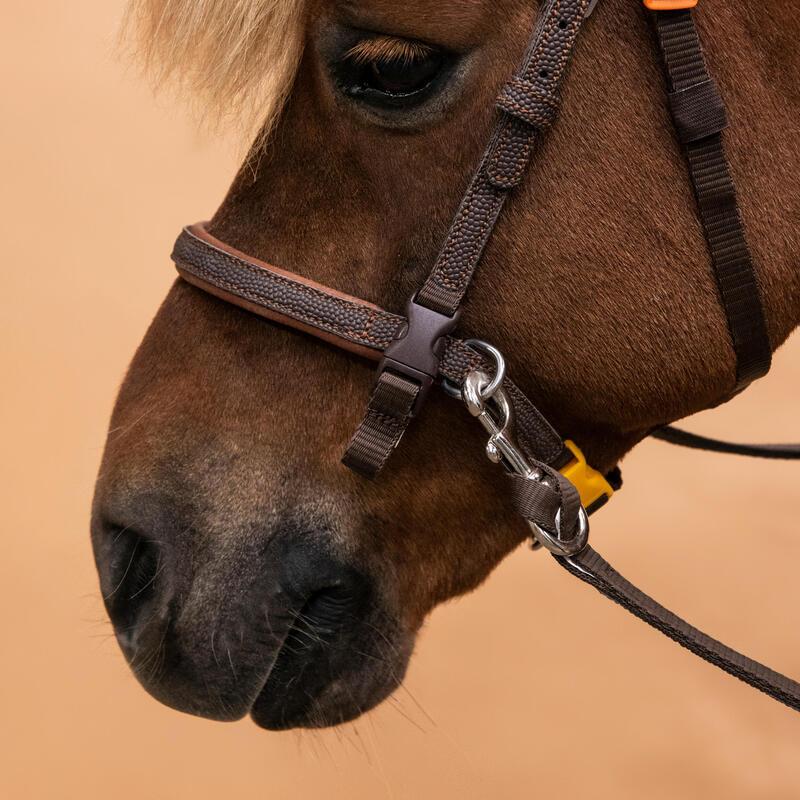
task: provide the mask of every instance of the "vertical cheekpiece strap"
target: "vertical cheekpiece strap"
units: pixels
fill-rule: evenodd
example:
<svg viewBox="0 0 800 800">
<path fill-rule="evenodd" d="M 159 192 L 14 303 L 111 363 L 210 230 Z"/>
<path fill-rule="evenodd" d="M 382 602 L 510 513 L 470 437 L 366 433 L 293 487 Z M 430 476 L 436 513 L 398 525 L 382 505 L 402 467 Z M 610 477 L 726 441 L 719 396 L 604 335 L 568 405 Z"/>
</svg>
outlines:
<svg viewBox="0 0 800 800">
<path fill-rule="evenodd" d="M 657 38 L 665 67 L 669 102 L 677 134 L 685 153 L 698 204 L 699 212 L 737 361 L 735 384 L 731 394 L 737 394 L 751 382 L 767 373 L 771 362 L 771 350 L 760 292 L 737 202 L 735 186 L 723 148 L 722 132 L 727 126 L 726 112 L 717 84 L 709 74 L 690 8 L 676 10 L 656 10 L 654 14 Z M 644 5 L 657 9 L 665 7 L 646 0 Z"/>
<path fill-rule="evenodd" d="M 536 137 L 551 126 L 559 107 L 559 88 L 581 24 L 596 3 L 589 0 L 547 0 L 542 5 L 534 33 L 520 69 L 501 90 L 497 102 L 500 113 L 491 141 L 462 201 L 431 274 L 409 305 L 409 325 L 385 352 L 364 419 L 354 434 L 343 459 L 345 465 L 368 478 L 378 474 L 413 416 L 418 412 L 427 390 L 436 376 L 438 356 L 431 362 L 430 355 L 436 352 L 438 338 L 456 324 L 459 308 L 508 193 L 522 179 Z"/>
</svg>

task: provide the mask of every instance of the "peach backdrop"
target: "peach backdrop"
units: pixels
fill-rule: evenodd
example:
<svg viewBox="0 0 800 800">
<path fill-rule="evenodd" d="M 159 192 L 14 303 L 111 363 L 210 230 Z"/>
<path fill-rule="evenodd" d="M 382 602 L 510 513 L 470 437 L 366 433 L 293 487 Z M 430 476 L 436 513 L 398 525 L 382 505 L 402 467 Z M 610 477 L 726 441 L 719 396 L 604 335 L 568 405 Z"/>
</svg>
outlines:
<svg viewBox="0 0 800 800">
<path fill-rule="evenodd" d="M 0 39 L 3 257 L 0 348 L 3 535 L 1 541 L 0 796 L 7 798 L 444 798 L 610 797 L 617 798 L 788 798 L 800 796 L 800 717 L 686 653 L 558 569 L 546 556 L 522 549 L 507 560 L 479 592 L 434 612 L 420 642 L 407 682 L 394 699 L 355 724 L 320 733 L 266 733 L 248 721 L 223 725 L 185 716 L 157 704 L 131 678 L 105 620 L 89 547 L 88 516 L 91 492 L 115 391 L 132 353 L 174 276 L 167 255 L 179 226 L 212 213 L 236 167 L 236 147 L 200 136 L 182 112 L 159 101 L 111 56 L 121 1 L 5 3 Z M 800 467 L 697 454 L 649 441 L 624 461 L 626 489 L 594 522 L 593 540 L 614 564 L 677 612 L 774 667 L 800 677 L 800 523 L 797 518 Z M 800 337 L 778 353 L 772 374 L 733 404 L 691 420 L 691 428 L 718 435 L 744 432 L 751 441 L 799 437 Z"/>
</svg>

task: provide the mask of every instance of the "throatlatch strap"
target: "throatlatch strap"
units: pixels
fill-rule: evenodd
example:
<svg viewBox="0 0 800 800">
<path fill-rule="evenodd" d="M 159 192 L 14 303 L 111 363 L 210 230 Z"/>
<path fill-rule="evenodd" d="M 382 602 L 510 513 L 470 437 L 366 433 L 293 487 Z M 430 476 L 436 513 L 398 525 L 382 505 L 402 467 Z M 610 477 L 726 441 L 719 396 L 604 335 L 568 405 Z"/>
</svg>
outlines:
<svg viewBox="0 0 800 800">
<path fill-rule="evenodd" d="M 522 178 L 536 136 L 552 124 L 559 106 L 558 90 L 579 30 L 587 12 L 596 5 L 586 0 L 545 0 L 521 69 L 501 90 L 497 104 L 502 113 L 479 167 L 471 181 L 432 271 L 414 299 L 414 303 L 445 317 L 452 317 L 456 314 L 509 192 Z M 402 434 L 395 436 L 397 420 L 377 403 L 374 392 L 367 411 L 371 423 L 359 425 L 347 449 L 342 462 L 369 477 L 374 477 L 381 469 Z M 420 373 L 418 365 L 409 363 L 402 373 L 407 377 Z M 404 427 L 412 419 L 410 414 L 401 423 Z M 371 455 L 366 461 L 362 456 L 365 452 Z M 377 432 L 382 424 L 388 430 Z M 380 442 L 388 449 L 380 450 Z"/>
<path fill-rule="evenodd" d="M 691 12 L 686 10 L 655 12 L 656 32 L 666 71 L 670 105 L 678 136 L 684 148 L 716 280 L 737 360 L 736 376 L 732 394 L 739 392 L 755 379 L 767 373 L 771 362 L 771 351 L 760 293 L 736 199 L 736 190 L 724 152 L 721 134 L 727 123 L 724 105 L 716 84 L 709 74 Z"/>
<path fill-rule="evenodd" d="M 800 684 L 739 653 L 705 634 L 659 604 L 628 581 L 611 567 L 599 554 L 588 546 L 577 555 L 570 558 L 555 557 L 569 572 L 589 584 L 633 614 L 700 657 L 795 710 L 800 710 Z"/>
</svg>

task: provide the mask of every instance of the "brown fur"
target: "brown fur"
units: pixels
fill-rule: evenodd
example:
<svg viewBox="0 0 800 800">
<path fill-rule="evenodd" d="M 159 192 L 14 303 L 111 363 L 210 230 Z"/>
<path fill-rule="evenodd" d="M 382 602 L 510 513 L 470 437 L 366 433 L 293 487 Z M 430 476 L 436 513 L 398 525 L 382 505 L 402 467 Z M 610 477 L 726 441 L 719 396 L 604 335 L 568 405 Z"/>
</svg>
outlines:
<svg viewBox="0 0 800 800">
<path fill-rule="evenodd" d="M 718 402 L 733 385 L 734 359 L 685 167 L 669 120 L 661 70 L 644 10 L 628 0 L 603 0 L 588 24 L 569 70 L 559 120 L 538 149 L 526 179 L 506 205 L 467 302 L 459 332 L 481 336 L 504 350 L 512 374 L 564 436 L 575 439 L 598 468 L 610 468 L 653 426 Z M 406 631 L 414 631 L 437 602 L 475 587 L 527 533 L 510 514 L 497 469 L 484 460 L 482 433 L 455 402 L 437 394 L 403 441 L 381 480 L 364 483 L 338 462 L 364 408 L 374 366 L 305 336 L 259 320 L 178 281 L 159 312 L 133 363 L 117 404 L 98 491 L 98 509 L 136 514 L 135 498 L 146 492 L 198 497 L 193 552 L 202 547 L 209 574 L 253 533 L 244 523 L 257 521 L 264 536 L 289 516 L 322 521 L 337 532 L 336 546 L 375 573 Z M 293 88 L 266 152 L 240 173 L 212 222 L 211 233 L 246 252 L 398 312 L 426 274 L 489 134 L 496 90 L 518 62 L 533 24 L 529 3 L 450 0 L 398 4 L 387 0 L 335 3 L 320 1 L 310 8 L 309 39 Z M 774 0 L 765 6 L 743 2 L 699 4 L 696 16 L 709 61 L 726 99 L 732 123 L 725 142 L 763 292 L 773 348 L 779 345 L 800 320 L 797 220 L 800 216 L 797 15 L 793 2 Z M 346 18 L 368 28 L 474 54 L 466 88 L 443 118 L 402 133 L 365 120 L 331 93 L 314 44 L 332 18 Z"/>
</svg>

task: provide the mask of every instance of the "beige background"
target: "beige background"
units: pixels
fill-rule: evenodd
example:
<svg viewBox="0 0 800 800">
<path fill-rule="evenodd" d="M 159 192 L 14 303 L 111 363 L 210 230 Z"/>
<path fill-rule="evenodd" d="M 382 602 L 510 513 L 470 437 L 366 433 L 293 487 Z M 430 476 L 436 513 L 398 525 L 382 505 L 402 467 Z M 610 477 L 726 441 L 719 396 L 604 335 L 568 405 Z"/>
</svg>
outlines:
<svg viewBox="0 0 800 800">
<path fill-rule="evenodd" d="M 102 609 L 89 546 L 87 521 L 91 490 L 117 382 L 173 276 L 167 255 L 179 225 L 211 214 L 237 164 L 234 148 L 197 135 L 182 113 L 152 99 L 147 89 L 110 57 L 120 0 L 46 1 L 37 4 L 5 3 L 0 29 L 2 224 L 0 373 L 3 379 L 0 571 L 0 796 L 10 798 L 446 798 L 454 797 L 789 798 L 800 796 L 800 717 L 681 650 L 562 572 L 544 556 L 521 550 L 506 561 L 479 592 L 434 612 L 413 660 L 406 690 L 358 723 L 323 733 L 266 734 L 247 721 L 225 725 L 177 714 L 151 700 L 128 673 Z M 778 669 L 800 677 L 800 523 L 797 518 L 799 467 L 688 453 L 651 441 L 625 460 L 626 489 L 594 524 L 594 542 L 622 571 L 699 625 Z M 799 437 L 800 339 L 797 335 L 777 356 L 772 374 L 735 403 L 691 421 L 692 428 L 719 435 L 745 430 L 752 441 Z"/>
</svg>

